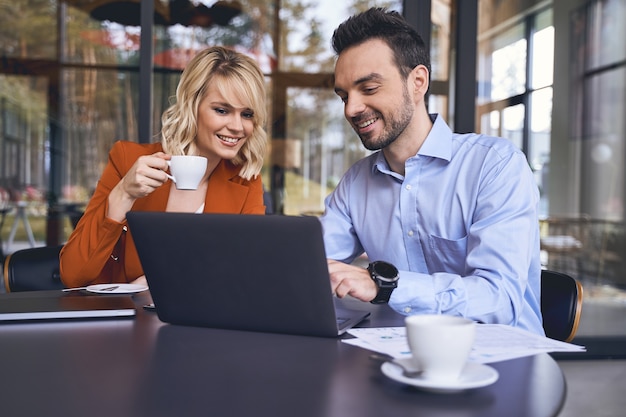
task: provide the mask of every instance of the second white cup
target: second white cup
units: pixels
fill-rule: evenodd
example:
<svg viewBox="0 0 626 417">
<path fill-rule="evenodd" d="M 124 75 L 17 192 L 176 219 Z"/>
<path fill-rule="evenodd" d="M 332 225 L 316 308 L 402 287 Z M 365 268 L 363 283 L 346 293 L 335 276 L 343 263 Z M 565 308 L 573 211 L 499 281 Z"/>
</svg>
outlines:
<svg viewBox="0 0 626 417">
<path fill-rule="evenodd" d="M 167 175 L 175 184 L 177 189 L 184 190 L 196 190 L 206 171 L 207 165 L 207 158 L 200 156 L 181 155 L 171 156 L 171 160 L 167 162 L 170 167 L 171 175 Z"/>
<path fill-rule="evenodd" d="M 413 364 L 422 371 L 421 378 L 439 382 L 454 382 L 459 378 L 468 360 L 475 338 L 475 322 L 464 317 L 441 315 L 414 315 L 405 318 L 407 342 L 411 351 Z"/>
</svg>

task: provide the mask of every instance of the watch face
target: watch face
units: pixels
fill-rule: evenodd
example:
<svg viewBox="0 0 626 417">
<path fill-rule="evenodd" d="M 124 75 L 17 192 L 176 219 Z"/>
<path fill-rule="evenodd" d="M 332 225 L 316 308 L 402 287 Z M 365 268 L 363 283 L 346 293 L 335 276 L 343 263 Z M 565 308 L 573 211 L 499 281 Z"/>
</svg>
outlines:
<svg viewBox="0 0 626 417">
<path fill-rule="evenodd" d="M 381 261 L 377 261 L 372 264 L 373 269 L 376 274 L 381 278 L 392 279 L 397 279 L 398 275 L 398 271 L 396 267 L 389 263 Z"/>
</svg>

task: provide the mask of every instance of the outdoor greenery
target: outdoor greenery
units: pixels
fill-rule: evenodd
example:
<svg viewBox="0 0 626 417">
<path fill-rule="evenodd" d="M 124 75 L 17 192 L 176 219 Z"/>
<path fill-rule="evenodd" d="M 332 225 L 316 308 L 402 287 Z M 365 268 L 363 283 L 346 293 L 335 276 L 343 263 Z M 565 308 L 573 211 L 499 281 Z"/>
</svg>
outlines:
<svg viewBox="0 0 626 417">
<path fill-rule="evenodd" d="M 29 223 L 36 241 L 45 241 L 46 218 L 41 216 L 29 218 Z M 3 242 L 6 242 L 9 236 L 11 228 L 15 221 L 15 215 L 9 214 L 6 218 L 2 230 L 0 230 L 0 234 Z M 22 222 L 19 221 L 15 236 L 14 241 L 28 241 L 26 230 Z"/>
<path fill-rule="evenodd" d="M 138 140 L 139 82 L 138 76 L 140 28 L 92 19 L 88 12 L 90 3 L 82 0 L 22 0 L 17 2 L 0 2 L 0 44 L 3 56 L 28 60 L 42 60 L 40 77 L 0 75 L 0 112 L 9 114 L 9 119 L 0 120 L 0 139 L 24 143 L 17 148 L 0 148 L 0 160 L 11 160 L 0 168 L 0 187 L 18 194 L 29 185 L 43 192 L 44 201 L 86 201 L 93 190 L 107 161 L 108 151 L 116 140 Z M 267 74 L 270 100 L 275 71 L 297 74 L 331 73 L 334 61 L 328 38 L 328 28 L 323 29 L 327 16 L 313 11 L 320 7 L 319 2 L 311 0 L 242 0 L 242 12 L 225 26 L 215 25 L 207 27 L 155 26 L 155 55 L 172 57 L 182 51 L 186 61 L 197 51 L 209 45 L 225 45 L 248 53 L 257 58 Z M 315 140 L 323 140 L 327 133 L 323 127 L 338 129 L 345 139 L 355 142 L 349 145 L 335 144 L 335 149 L 346 149 L 346 163 L 353 163 L 363 153 L 348 151 L 361 146 L 339 111 L 328 111 L 329 85 L 316 88 L 300 88 L 291 93 L 285 110 L 289 137 L 301 141 L 315 130 Z M 169 61 L 155 66 L 152 116 L 154 141 L 159 140 L 160 116 L 171 101 L 180 72 L 186 62 Z M 53 189 L 46 164 L 50 164 L 50 115 L 62 134 L 62 148 L 57 150 L 62 172 Z M 350 14 L 374 6 L 399 6 L 399 0 L 351 0 L 339 6 L 342 12 Z M 60 109 L 50 109 L 46 94 L 49 84 L 60 82 Z M 320 166 L 313 166 L 307 181 L 327 182 L 328 177 L 338 177 L 337 173 L 319 175 Z M 58 20 L 57 7 L 63 4 L 63 20 Z M 2 125 L 4 120 L 15 120 L 14 126 Z M 302 25 L 302 16 L 307 16 L 307 25 Z M 270 121 L 267 127 L 273 140 Z"/>
<path fill-rule="evenodd" d="M 29 216 L 28 219 L 36 242 L 46 242 L 46 216 Z M 10 232 L 15 220 L 15 216 L 12 214 L 8 214 L 5 219 L 4 225 L 0 231 L 0 240 L 5 244 L 9 237 Z M 14 242 L 28 242 L 28 236 L 23 224 L 20 219 L 17 227 Z M 63 219 L 63 233 L 66 239 L 68 238 L 72 231 L 72 225 L 68 219 Z"/>
</svg>

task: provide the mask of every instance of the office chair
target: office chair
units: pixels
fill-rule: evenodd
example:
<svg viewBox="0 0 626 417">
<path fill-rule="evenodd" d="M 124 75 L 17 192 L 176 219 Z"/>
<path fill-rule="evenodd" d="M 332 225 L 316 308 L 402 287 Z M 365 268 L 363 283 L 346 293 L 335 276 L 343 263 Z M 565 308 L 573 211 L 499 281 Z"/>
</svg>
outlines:
<svg viewBox="0 0 626 417">
<path fill-rule="evenodd" d="M 60 278 L 59 265 L 59 255 L 62 245 L 59 246 L 41 247 L 22 249 L 6 256 L 3 267 L 4 281 L 6 292 L 13 292 L 63 289 L 64 286 Z"/>
<path fill-rule="evenodd" d="M 543 326 L 547 337 L 558 340 L 568 342 L 573 339 L 577 331 L 581 315 L 583 298 L 583 288 L 580 282 L 568 275 L 562 273 L 549 270 L 542 270 L 541 277 L 541 310 L 543 318 Z"/>
</svg>

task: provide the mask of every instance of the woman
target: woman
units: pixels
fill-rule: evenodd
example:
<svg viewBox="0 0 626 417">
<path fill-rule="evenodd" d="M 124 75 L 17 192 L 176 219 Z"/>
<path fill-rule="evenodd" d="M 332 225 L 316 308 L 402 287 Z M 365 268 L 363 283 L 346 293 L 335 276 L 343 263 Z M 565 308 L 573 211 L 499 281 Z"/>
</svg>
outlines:
<svg viewBox="0 0 626 417">
<path fill-rule="evenodd" d="M 126 225 L 126 213 L 131 210 L 148 211 L 264 214 L 263 188 L 260 176 L 267 140 L 264 128 L 266 120 L 265 89 L 263 74 L 254 60 L 237 52 L 220 47 L 211 47 L 196 55 L 183 72 L 176 93 L 176 102 L 163 113 L 162 121 L 161 143 L 144 144 L 122 141 L 115 143 L 109 155 L 109 161 L 83 216 L 60 254 L 61 277 L 65 287 L 77 287 L 100 283 L 132 283 L 145 284 L 145 279 L 131 234 Z M 199 155 L 208 158 L 207 172 L 196 190 L 178 190 L 167 175 L 168 161 L 172 155 Z"/>
</svg>

